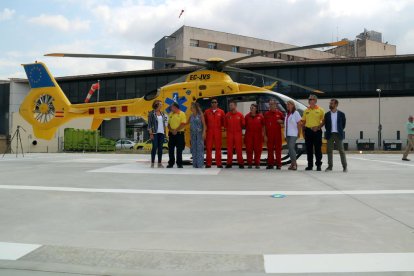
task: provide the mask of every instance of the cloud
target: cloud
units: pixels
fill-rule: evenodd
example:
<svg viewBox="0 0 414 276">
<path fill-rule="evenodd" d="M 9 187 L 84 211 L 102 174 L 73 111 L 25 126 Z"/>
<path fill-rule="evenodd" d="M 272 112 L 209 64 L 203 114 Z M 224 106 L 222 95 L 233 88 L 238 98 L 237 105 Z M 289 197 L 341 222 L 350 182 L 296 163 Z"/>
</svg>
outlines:
<svg viewBox="0 0 414 276">
<path fill-rule="evenodd" d="M 88 20 L 84 20 L 76 19 L 70 20 L 65 17 L 66 16 L 60 15 L 49 15 L 41 14 L 40 16 L 31 18 L 28 20 L 30 23 L 37 24 L 43 26 L 49 27 L 63 31 L 67 32 L 70 31 L 86 31 L 90 29 L 90 21 Z"/>
<path fill-rule="evenodd" d="M 0 12 L 0 21 L 4 21 L 12 19 L 15 13 L 15 10 L 10 9 L 6 8 L 4 8 L 3 11 Z"/>
</svg>

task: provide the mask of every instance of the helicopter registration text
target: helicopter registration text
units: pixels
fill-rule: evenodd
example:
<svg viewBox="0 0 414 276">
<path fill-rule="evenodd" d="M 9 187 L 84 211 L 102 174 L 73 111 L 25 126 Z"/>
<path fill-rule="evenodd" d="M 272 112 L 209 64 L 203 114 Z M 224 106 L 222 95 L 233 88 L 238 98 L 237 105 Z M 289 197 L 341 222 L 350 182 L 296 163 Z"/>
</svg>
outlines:
<svg viewBox="0 0 414 276">
<path fill-rule="evenodd" d="M 209 80 L 211 76 L 209 75 L 211 74 L 204 74 L 196 75 L 198 74 L 193 74 L 192 76 L 191 74 L 189 79 L 192 80 Z"/>
</svg>

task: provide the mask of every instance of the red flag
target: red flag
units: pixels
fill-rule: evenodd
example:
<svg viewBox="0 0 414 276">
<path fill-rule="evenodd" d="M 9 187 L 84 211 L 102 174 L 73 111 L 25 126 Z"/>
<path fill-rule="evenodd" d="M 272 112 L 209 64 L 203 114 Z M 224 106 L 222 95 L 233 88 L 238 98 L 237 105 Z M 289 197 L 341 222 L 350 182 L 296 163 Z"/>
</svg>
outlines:
<svg viewBox="0 0 414 276">
<path fill-rule="evenodd" d="M 184 10 L 185 9 L 182 9 L 180 14 L 179 17 L 180 19 L 182 15 L 183 15 L 184 11 Z"/>
<path fill-rule="evenodd" d="M 100 84 L 99 82 L 97 83 L 92 84 L 91 89 L 89 91 L 85 100 L 85 103 L 89 103 L 90 99 L 96 90 L 100 89 Z"/>
</svg>

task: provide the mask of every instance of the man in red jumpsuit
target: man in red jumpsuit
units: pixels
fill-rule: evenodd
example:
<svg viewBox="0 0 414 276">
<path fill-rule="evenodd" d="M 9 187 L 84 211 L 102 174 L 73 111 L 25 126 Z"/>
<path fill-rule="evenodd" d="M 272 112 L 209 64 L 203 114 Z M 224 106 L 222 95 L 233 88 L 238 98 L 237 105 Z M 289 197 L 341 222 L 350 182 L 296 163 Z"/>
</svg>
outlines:
<svg viewBox="0 0 414 276">
<path fill-rule="evenodd" d="M 212 156 L 213 144 L 215 149 L 215 156 L 216 164 L 218 168 L 223 168 L 222 163 L 221 149 L 222 147 L 222 128 L 224 125 L 224 120 L 225 114 L 223 110 L 218 107 L 218 101 L 214 97 L 211 101 L 211 107 L 204 112 L 205 120 L 207 128 L 206 133 L 206 143 L 205 141 L 206 149 L 206 168 L 211 168 L 212 162 Z"/>
<path fill-rule="evenodd" d="M 260 169 L 260 159 L 262 151 L 264 132 L 264 119 L 263 115 L 257 112 L 258 109 L 257 104 L 252 104 L 250 107 L 250 111 L 245 117 L 246 130 L 244 139 L 245 139 L 246 152 L 247 158 L 247 164 L 249 169 L 252 168 L 253 154 L 254 152 L 254 162 L 256 169 Z"/>
<path fill-rule="evenodd" d="M 226 168 L 231 168 L 233 159 L 233 148 L 235 148 L 237 156 L 237 160 L 240 169 L 244 169 L 244 162 L 242 152 L 242 141 L 243 139 L 242 130 L 245 124 L 245 120 L 243 114 L 237 111 L 237 104 L 235 101 L 231 101 L 229 105 L 229 109 L 230 111 L 226 114 L 224 123 L 227 133 L 227 163 Z"/>
<path fill-rule="evenodd" d="M 276 168 L 280 170 L 282 165 L 281 161 L 282 143 L 282 136 L 281 127 L 284 121 L 284 114 L 280 111 L 278 109 L 276 100 L 269 100 L 269 110 L 264 114 L 266 135 L 267 137 L 268 161 L 267 159 L 268 165 L 266 169 L 273 169 L 276 164 Z"/>
</svg>

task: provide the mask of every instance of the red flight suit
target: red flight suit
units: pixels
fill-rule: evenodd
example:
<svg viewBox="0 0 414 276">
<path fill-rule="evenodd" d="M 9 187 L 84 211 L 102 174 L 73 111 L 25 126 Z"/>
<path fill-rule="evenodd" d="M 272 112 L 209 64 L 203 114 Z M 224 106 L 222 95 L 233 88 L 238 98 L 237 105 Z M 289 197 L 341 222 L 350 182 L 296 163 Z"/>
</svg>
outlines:
<svg viewBox="0 0 414 276">
<path fill-rule="evenodd" d="M 227 133 L 227 165 L 231 165 L 233 158 L 233 148 L 235 148 L 237 156 L 237 161 L 239 165 L 243 165 L 244 163 L 242 152 L 242 142 L 243 138 L 242 129 L 245 124 L 245 120 L 243 114 L 239 112 L 234 113 L 228 112 L 225 117 L 224 123 Z"/>
<path fill-rule="evenodd" d="M 245 117 L 246 130 L 245 135 L 245 142 L 247 158 L 247 165 L 252 167 L 253 153 L 254 151 L 254 164 L 258 167 L 260 164 L 260 159 L 262 151 L 263 141 L 263 134 L 262 132 L 264 124 L 264 116 L 261 114 L 257 114 L 253 117 L 250 112 Z"/>
<path fill-rule="evenodd" d="M 266 132 L 267 138 L 268 160 L 268 166 L 273 166 L 277 165 L 278 167 L 282 166 L 281 160 L 282 144 L 282 138 L 281 125 L 276 121 L 280 120 L 284 121 L 284 114 L 278 110 L 272 111 L 268 110 L 264 115 Z M 276 164 L 274 163 L 276 158 Z"/>
<path fill-rule="evenodd" d="M 208 108 L 204 113 L 207 130 L 206 128 L 206 166 L 212 166 L 212 155 L 213 143 L 215 148 L 215 158 L 217 166 L 222 166 L 222 158 L 221 154 L 222 142 L 222 128 L 224 125 L 224 120 L 225 114 L 223 110 L 218 108 L 214 112 L 212 108 Z"/>
</svg>

